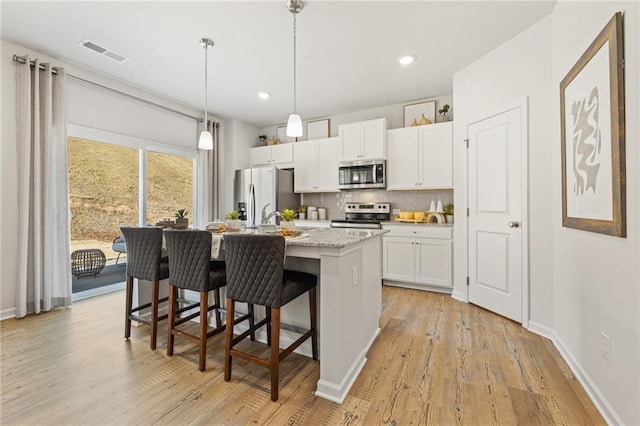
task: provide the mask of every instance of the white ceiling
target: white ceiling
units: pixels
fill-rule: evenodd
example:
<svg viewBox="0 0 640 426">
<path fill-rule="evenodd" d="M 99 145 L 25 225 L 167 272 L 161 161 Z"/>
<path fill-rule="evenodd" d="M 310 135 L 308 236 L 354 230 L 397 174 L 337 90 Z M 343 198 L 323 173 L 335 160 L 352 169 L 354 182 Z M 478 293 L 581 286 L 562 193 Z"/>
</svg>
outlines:
<svg viewBox="0 0 640 426">
<path fill-rule="evenodd" d="M 212 38 L 216 44 L 209 52 L 209 112 L 222 117 L 234 117 L 259 127 L 284 123 L 293 107 L 293 18 L 287 9 L 285 0 L 252 2 L 238 1 L 185 2 L 181 1 L 109 2 L 26 2 L 2 1 L 2 38 L 54 57 L 74 63 L 175 99 L 198 109 L 204 109 L 204 51 L 197 40 L 202 37 Z M 308 0 L 298 18 L 298 111 L 304 120 L 452 93 L 452 77 L 454 73 L 549 14 L 556 1 L 440 1 L 336 1 Z M 121 64 L 79 46 L 86 38 L 127 57 L 131 60 Z M 396 58 L 405 53 L 417 54 L 417 60 L 409 67 L 397 65 Z M 271 92 L 271 98 L 265 101 L 256 97 L 259 91 Z"/>
</svg>

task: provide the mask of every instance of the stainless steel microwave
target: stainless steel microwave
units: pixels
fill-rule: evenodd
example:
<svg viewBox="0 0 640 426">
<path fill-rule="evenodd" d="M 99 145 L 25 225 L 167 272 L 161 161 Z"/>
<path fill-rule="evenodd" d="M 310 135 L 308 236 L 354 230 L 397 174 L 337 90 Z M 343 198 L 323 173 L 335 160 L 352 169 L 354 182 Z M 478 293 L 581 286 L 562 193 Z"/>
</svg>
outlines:
<svg viewBox="0 0 640 426">
<path fill-rule="evenodd" d="M 378 188 L 386 188 L 385 160 L 366 160 L 343 162 L 339 162 L 339 189 L 355 189 Z"/>
</svg>

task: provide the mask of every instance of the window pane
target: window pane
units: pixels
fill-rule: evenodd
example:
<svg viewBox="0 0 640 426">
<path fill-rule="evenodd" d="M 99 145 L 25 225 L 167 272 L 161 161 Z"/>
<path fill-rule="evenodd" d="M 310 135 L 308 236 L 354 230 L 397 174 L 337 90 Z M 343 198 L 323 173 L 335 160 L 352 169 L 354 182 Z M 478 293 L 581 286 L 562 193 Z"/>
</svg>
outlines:
<svg viewBox="0 0 640 426">
<path fill-rule="evenodd" d="M 111 249 L 112 241 L 121 234 L 119 228 L 122 224 L 138 225 L 138 173 L 139 167 L 138 150 L 106 143 L 69 137 L 68 141 L 69 157 L 69 180 L 71 215 L 71 251 L 82 248 L 100 248 L 108 259 L 115 259 L 118 254 Z"/>
<path fill-rule="evenodd" d="M 174 214 L 177 210 L 184 209 L 188 210 L 188 218 L 192 224 L 193 212 L 193 158 L 155 152 L 147 152 L 147 223 L 155 223 L 164 219 L 175 220 Z"/>
</svg>

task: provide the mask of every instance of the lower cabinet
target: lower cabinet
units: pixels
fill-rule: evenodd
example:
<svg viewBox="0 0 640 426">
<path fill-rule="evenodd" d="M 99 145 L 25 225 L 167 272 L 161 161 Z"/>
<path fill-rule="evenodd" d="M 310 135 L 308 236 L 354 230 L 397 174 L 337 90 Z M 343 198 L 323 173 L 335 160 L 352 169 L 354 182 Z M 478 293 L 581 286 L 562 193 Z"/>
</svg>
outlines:
<svg viewBox="0 0 640 426">
<path fill-rule="evenodd" d="M 426 225 L 384 225 L 383 228 L 391 231 L 383 236 L 383 277 L 385 284 L 402 286 L 412 288 L 448 292 L 452 291 L 452 241 L 453 229 L 448 227 L 437 227 Z"/>
</svg>

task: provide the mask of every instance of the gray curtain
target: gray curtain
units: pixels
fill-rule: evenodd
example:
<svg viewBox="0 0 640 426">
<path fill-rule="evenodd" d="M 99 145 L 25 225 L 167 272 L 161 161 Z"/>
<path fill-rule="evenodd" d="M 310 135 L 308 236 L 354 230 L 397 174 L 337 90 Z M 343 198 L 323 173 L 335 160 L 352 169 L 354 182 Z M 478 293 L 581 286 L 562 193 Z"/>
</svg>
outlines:
<svg viewBox="0 0 640 426">
<path fill-rule="evenodd" d="M 18 158 L 18 215 L 19 219 L 18 240 L 18 270 L 16 316 L 20 318 L 32 313 L 47 311 L 59 306 L 70 306 L 72 299 L 70 256 L 70 215 L 68 191 L 68 183 L 66 115 L 66 77 L 64 69 L 56 68 L 56 74 L 50 64 L 42 64 L 36 59 L 33 67 L 28 56 L 25 63 L 16 62 L 17 99 L 16 118 L 17 126 L 16 135 Z"/>
</svg>

